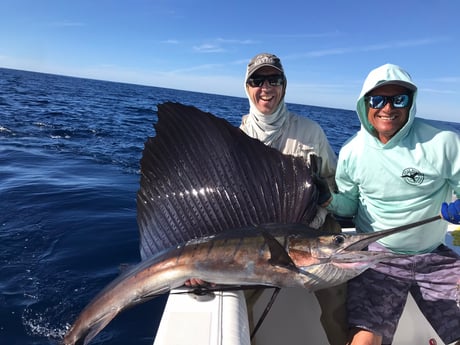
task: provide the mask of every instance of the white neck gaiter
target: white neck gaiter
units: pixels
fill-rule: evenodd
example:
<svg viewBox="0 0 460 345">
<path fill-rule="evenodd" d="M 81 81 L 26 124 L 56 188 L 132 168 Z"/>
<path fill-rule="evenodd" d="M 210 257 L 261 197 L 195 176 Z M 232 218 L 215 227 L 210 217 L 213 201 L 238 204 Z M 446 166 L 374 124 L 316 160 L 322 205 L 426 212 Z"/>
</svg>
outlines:
<svg viewBox="0 0 460 345">
<path fill-rule="evenodd" d="M 259 111 L 257 109 L 251 102 L 249 115 L 247 119 L 247 133 L 248 135 L 261 141 L 266 145 L 270 146 L 281 136 L 283 128 L 287 118 L 287 108 L 284 102 L 282 100 L 274 113 L 269 115 L 265 115 Z"/>
</svg>

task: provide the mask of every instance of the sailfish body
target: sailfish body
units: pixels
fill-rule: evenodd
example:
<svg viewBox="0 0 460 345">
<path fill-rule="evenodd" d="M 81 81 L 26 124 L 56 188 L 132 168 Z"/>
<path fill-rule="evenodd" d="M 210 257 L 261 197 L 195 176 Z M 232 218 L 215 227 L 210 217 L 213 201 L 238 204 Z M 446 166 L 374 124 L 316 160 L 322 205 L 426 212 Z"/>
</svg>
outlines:
<svg viewBox="0 0 460 345">
<path fill-rule="evenodd" d="M 174 103 L 166 103 L 158 106 L 159 120 L 155 127 L 156 136 L 147 140 L 141 161 L 141 178 L 138 196 L 138 221 L 141 238 L 140 248 L 142 261 L 110 284 L 83 310 L 64 338 L 64 344 L 86 344 L 104 328 L 120 311 L 181 286 L 190 278 L 197 278 L 218 284 L 243 286 L 258 285 L 285 287 L 301 287 L 312 291 L 342 283 L 354 277 L 377 262 L 394 257 L 389 253 L 362 251 L 370 242 L 402 230 L 391 230 L 359 235 L 321 233 L 304 226 L 315 216 L 317 191 L 312 181 L 312 171 L 302 158 L 284 155 L 249 137 L 226 121 L 192 107 Z"/>
</svg>

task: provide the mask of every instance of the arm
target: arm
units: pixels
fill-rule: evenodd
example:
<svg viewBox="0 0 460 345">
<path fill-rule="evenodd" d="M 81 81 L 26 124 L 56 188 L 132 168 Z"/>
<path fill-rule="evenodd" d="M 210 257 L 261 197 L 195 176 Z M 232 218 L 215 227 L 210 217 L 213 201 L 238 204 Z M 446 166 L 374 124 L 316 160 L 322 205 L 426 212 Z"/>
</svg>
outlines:
<svg viewBox="0 0 460 345">
<path fill-rule="evenodd" d="M 441 214 L 444 219 L 454 224 L 460 224 L 460 155 L 460 136 L 453 134 L 453 138 L 446 139 L 445 165 L 444 163 L 442 173 L 445 177 L 448 183 L 457 199 L 449 203 L 444 202 L 441 207 Z"/>
<path fill-rule="evenodd" d="M 358 207 L 358 202 L 357 197 L 355 200 L 351 195 L 344 193 L 339 192 L 337 193 L 333 193 L 329 203 L 326 203 L 328 210 L 335 214 L 345 217 L 352 217 L 356 215 Z"/>
<path fill-rule="evenodd" d="M 328 210 L 340 216 L 351 217 L 357 214 L 359 199 L 359 187 L 357 183 L 353 181 L 347 168 L 347 161 L 339 156 L 339 161 L 336 174 L 336 181 L 338 189 L 338 192 L 332 194 L 332 198 L 327 205 Z"/>
<path fill-rule="evenodd" d="M 319 147 L 318 154 L 322 159 L 322 163 L 320 173 L 321 177 L 327 180 L 329 188 L 332 192 L 337 192 L 337 185 L 335 180 L 335 176 L 337 167 L 337 157 L 335 153 L 329 143 L 326 136 L 323 131 L 323 138 L 320 143 Z"/>
</svg>

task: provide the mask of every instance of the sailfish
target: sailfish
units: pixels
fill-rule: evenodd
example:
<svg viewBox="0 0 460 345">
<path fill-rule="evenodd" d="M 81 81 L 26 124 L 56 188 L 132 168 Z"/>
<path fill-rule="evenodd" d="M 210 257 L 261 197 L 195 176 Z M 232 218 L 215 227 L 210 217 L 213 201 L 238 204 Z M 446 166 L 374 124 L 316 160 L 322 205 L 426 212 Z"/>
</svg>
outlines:
<svg viewBox="0 0 460 345">
<path fill-rule="evenodd" d="M 254 285 L 272 287 L 300 287 L 313 291 L 340 284 L 356 276 L 379 261 L 391 259 L 395 254 L 361 250 L 373 241 L 402 230 L 401 228 L 366 234 L 335 234 L 312 229 L 307 226 L 316 214 L 318 190 L 314 182 L 314 167 L 301 158 L 283 154 L 250 137 L 225 120 L 191 106 L 167 102 L 158 106 L 158 120 L 155 126 L 156 135 L 147 139 L 141 160 L 140 187 L 137 196 L 137 220 L 140 233 L 140 250 L 142 261 L 116 279 L 105 288 L 84 308 L 63 339 L 65 345 L 87 344 L 120 312 L 129 307 L 143 302 L 181 286 L 190 278 L 197 278 L 223 286 L 245 287 Z"/>
</svg>

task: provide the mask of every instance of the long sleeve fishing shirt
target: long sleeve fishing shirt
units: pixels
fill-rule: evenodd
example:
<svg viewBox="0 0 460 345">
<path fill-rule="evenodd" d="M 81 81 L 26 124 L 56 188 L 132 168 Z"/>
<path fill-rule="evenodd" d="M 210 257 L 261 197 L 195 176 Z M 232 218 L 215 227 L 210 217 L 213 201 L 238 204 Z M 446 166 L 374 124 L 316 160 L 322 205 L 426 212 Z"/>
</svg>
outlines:
<svg viewBox="0 0 460 345">
<path fill-rule="evenodd" d="M 357 113 L 361 123 L 361 130 L 345 143 L 339 154 L 336 178 L 339 193 L 335 194 L 328 209 L 339 215 L 355 217 L 355 224 L 358 232 L 366 232 L 379 231 L 419 221 L 439 214 L 442 202 L 451 202 L 454 194 L 460 198 L 460 134 L 449 128 L 444 128 L 428 120 L 415 118 L 417 89 L 414 91 L 412 104 L 407 123 L 385 144 L 379 141 L 367 117 L 367 111 L 364 98 L 367 92 L 383 82 L 390 80 L 400 80 L 413 84 L 409 75 L 397 66 L 388 64 L 371 72 L 365 82 L 357 103 Z M 448 222 L 439 220 L 382 239 L 378 242 L 396 252 L 411 254 L 430 252 L 444 242 Z"/>
</svg>

